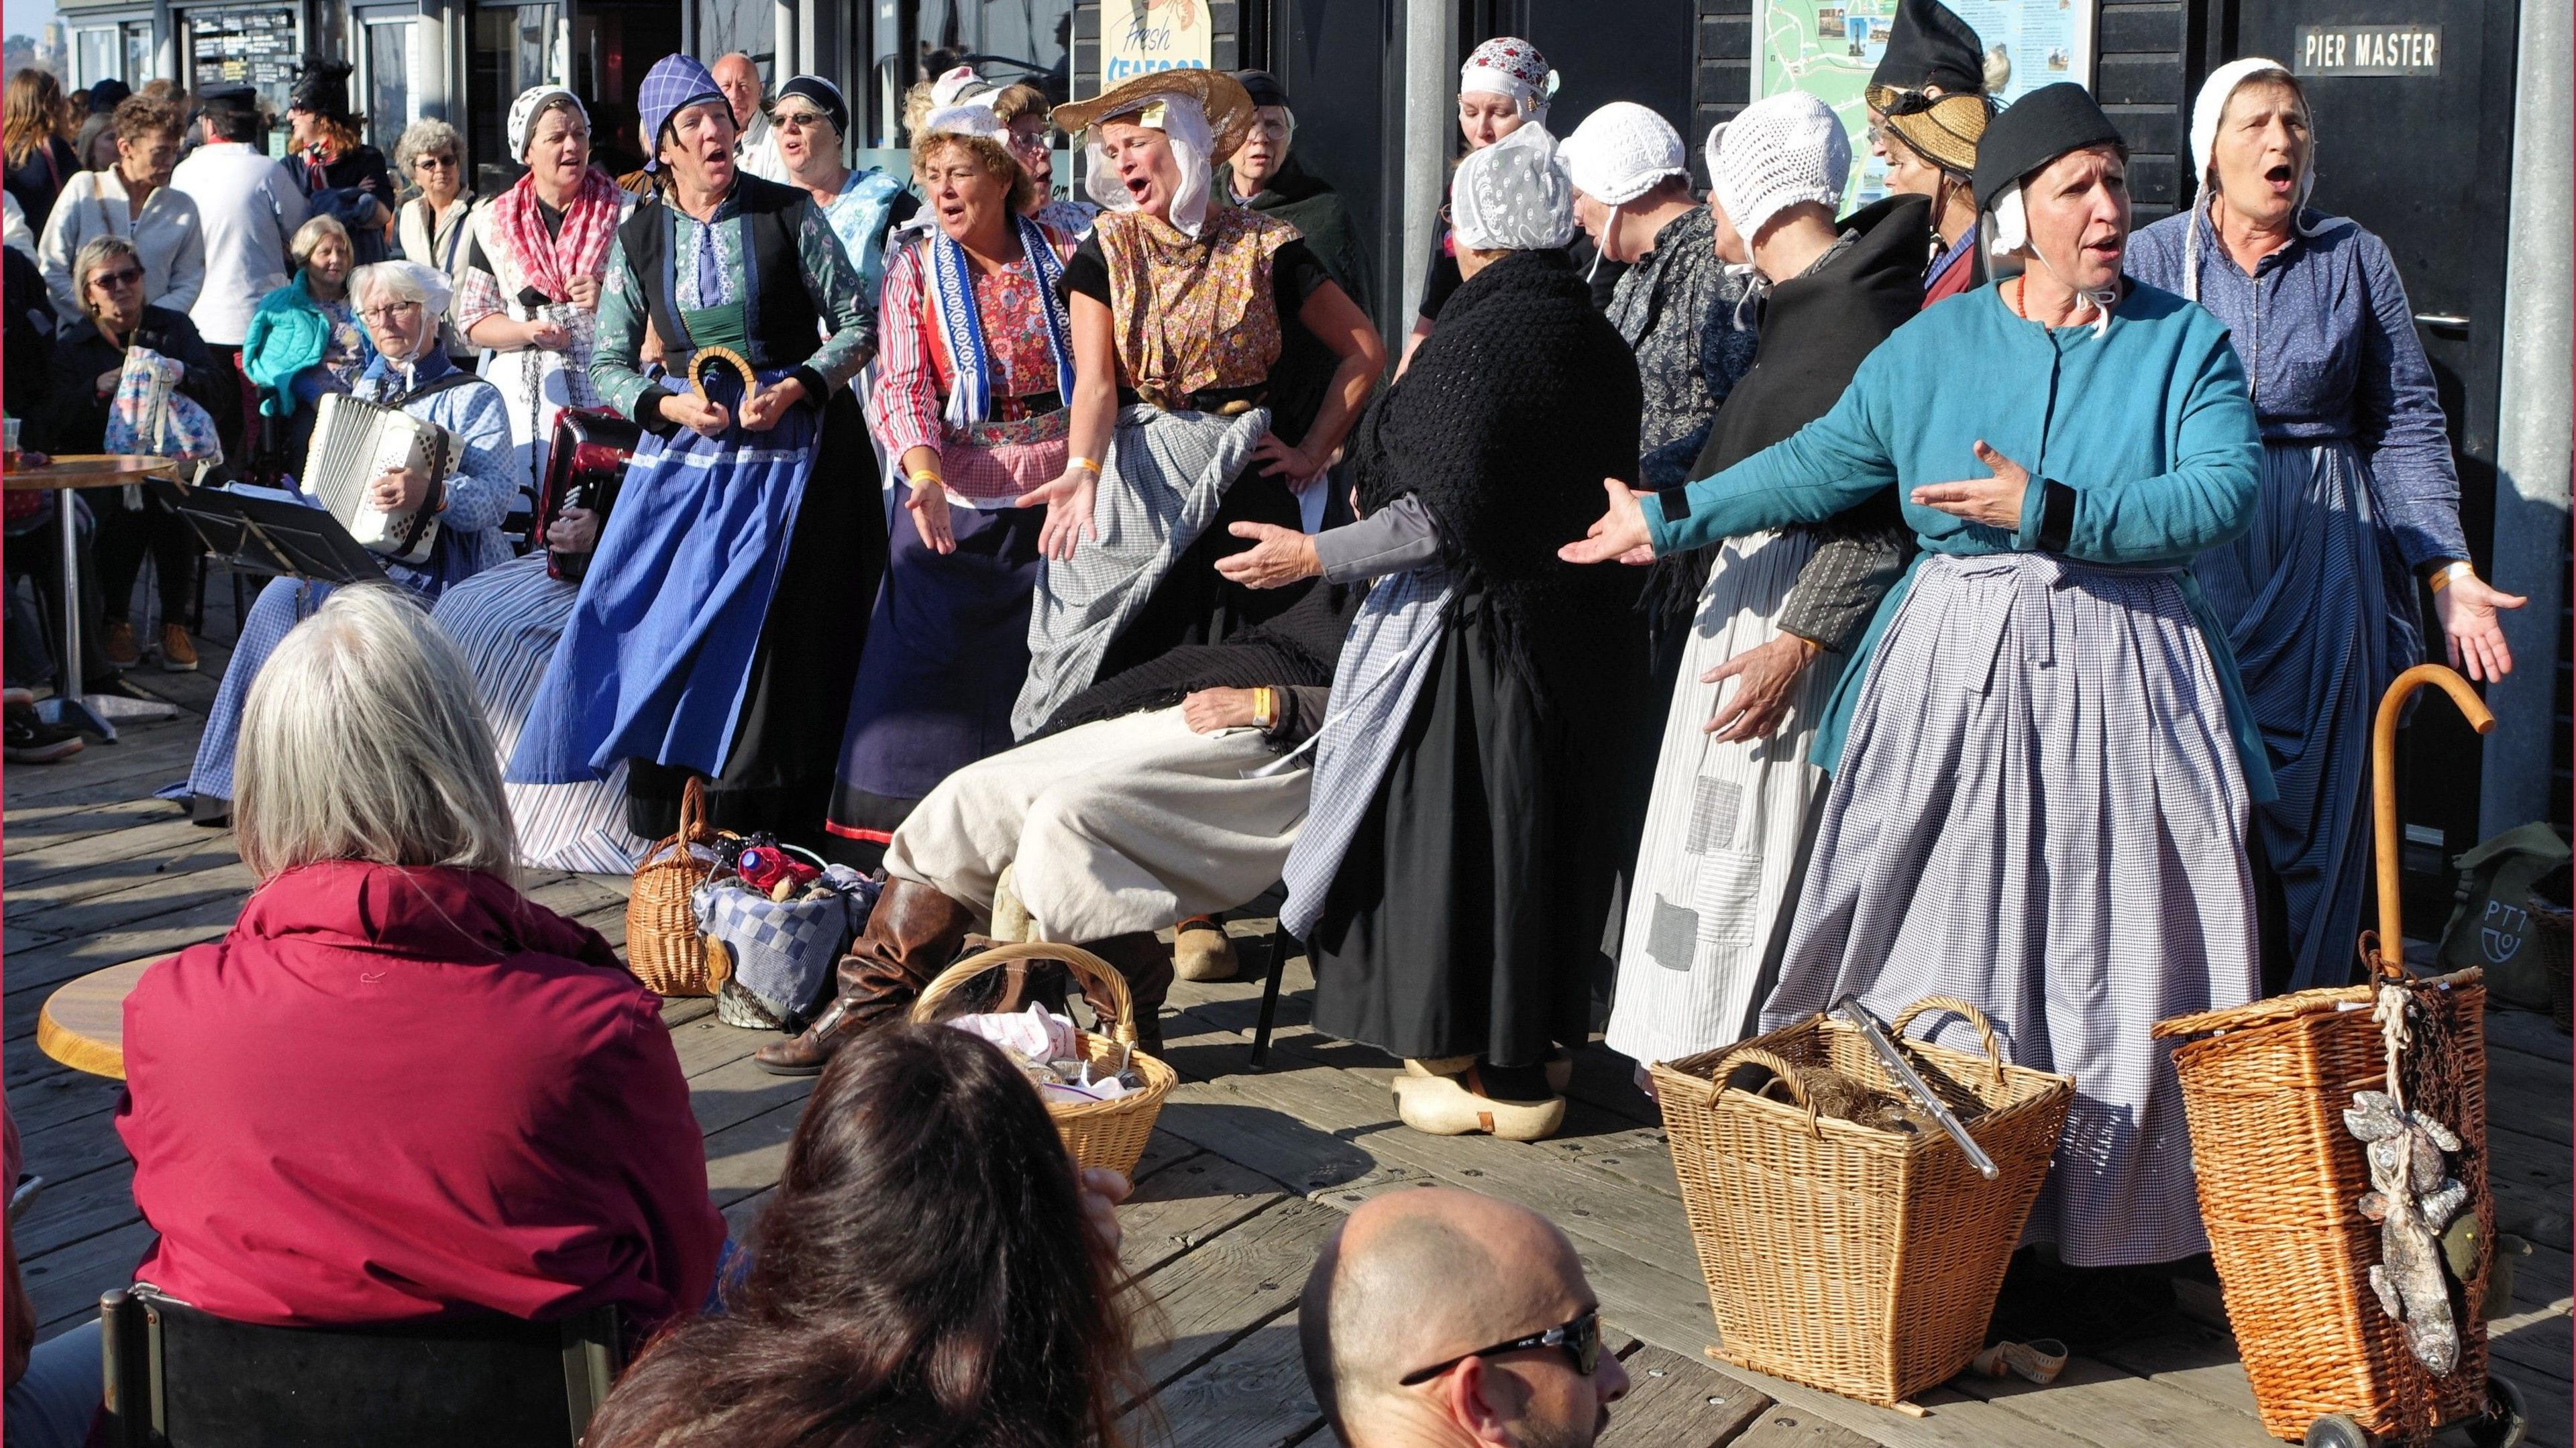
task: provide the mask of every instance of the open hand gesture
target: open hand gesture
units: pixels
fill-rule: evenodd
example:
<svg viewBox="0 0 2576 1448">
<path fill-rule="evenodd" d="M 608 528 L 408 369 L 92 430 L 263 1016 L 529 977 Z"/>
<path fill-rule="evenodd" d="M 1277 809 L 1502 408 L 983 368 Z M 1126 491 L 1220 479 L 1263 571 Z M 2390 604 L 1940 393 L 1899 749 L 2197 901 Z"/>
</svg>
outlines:
<svg viewBox="0 0 2576 1448">
<path fill-rule="evenodd" d="M 954 553 L 956 544 L 944 485 L 935 482 L 912 487 L 904 503 L 922 545 L 937 554 Z"/>
<path fill-rule="evenodd" d="M 1071 465 L 1053 481 L 1014 500 L 1013 507 L 1045 505 L 1049 512 L 1040 532 L 1040 555 L 1051 560 L 1070 560 L 1082 539 L 1097 539 L 1094 514 L 1098 476 L 1085 466 Z"/>
<path fill-rule="evenodd" d="M 1215 566 L 1226 579 L 1253 589 L 1274 588 L 1322 574 L 1322 570 L 1312 537 L 1298 530 L 1267 523 L 1241 521 L 1231 524 L 1229 530 L 1235 537 L 1258 540 L 1254 547 L 1218 559 Z"/>
<path fill-rule="evenodd" d="M 2021 527 L 2029 477 L 2026 470 L 1979 439 L 1974 446 L 1975 457 L 1991 471 L 1991 477 L 1922 485 L 1912 491 L 1911 500 L 1918 505 L 1929 507 L 1979 524 L 2015 533 Z"/>
<path fill-rule="evenodd" d="M 1633 488 L 1617 478 L 1604 479 L 1609 510 L 1589 528 L 1585 539 L 1562 546 L 1557 555 L 1566 562 L 1585 564 L 1613 561 L 1634 565 L 1650 563 L 1653 558 L 1652 542 L 1642 505 L 1649 493 Z"/>
<path fill-rule="evenodd" d="M 2522 608 L 2527 598 L 2503 593 L 2471 573 L 2433 594 L 2436 615 L 2442 627 L 2449 663 L 2473 680 L 2495 682 L 2511 672 L 2513 663 L 2497 612 Z"/>
</svg>

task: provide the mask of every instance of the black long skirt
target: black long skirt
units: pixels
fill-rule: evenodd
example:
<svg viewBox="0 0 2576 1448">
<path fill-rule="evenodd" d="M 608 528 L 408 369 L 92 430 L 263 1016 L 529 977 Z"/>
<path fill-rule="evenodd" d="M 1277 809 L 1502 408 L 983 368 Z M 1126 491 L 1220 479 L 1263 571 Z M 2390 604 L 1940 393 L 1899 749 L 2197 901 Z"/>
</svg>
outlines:
<svg viewBox="0 0 2576 1448">
<path fill-rule="evenodd" d="M 1212 522 L 1178 557 L 1135 616 L 1106 649 L 1092 679 L 1097 684 L 1181 646 L 1217 643 L 1277 616 L 1304 595 L 1304 588 L 1256 590 L 1231 582 L 1216 571 L 1216 561 L 1255 545 L 1230 533 L 1230 524 L 1239 521 L 1270 523 L 1296 530 L 1303 521 L 1297 497 L 1280 478 L 1261 475 L 1255 462 L 1229 485 Z"/>
<path fill-rule="evenodd" d="M 1643 684 L 1644 650 L 1634 635 L 1604 640 L 1597 659 L 1565 672 L 1550 693 L 1567 707 L 1544 711 L 1528 678 L 1502 658 L 1491 615 L 1471 598 L 1454 614 L 1390 765 L 1339 869 L 1308 943 L 1315 968 L 1314 1023 L 1319 1031 L 1409 1057 L 1479 1055 L 1499 1067 L 1535 1065 L 1556 1045 L 1587 1040 L 1595 991 L 1606 988 L 1616 964 L 1604 947 L 1634 840 L 1636 772 L 1624 746 L 1636 732 L 1628 712 Z"/>
<path fill-rule="evenodd" d="M 731 752 L 706 794 L 714 826 L 742 833 L 771 832 L 784 841 L 820 850 L 842 732 L 875 595 L 887 561 L 887 535 L 880 474 L 858 402 L 847 388 L 834 390 L 818 436 L 816 465 L 807 479 L 776 590 L 763 625 Z M 675 833 L 688 770 L 634 758 L 628 772 L 628 823 L 639 836 L 657 840 Z"/>
</svg>

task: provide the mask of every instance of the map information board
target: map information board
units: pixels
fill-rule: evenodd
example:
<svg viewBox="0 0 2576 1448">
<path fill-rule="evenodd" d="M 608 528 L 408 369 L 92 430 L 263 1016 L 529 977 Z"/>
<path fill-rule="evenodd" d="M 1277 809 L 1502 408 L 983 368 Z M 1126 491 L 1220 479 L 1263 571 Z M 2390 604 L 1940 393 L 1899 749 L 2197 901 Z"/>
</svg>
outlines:
<svg viewBox="0 0 2576 1448">
<path fill-rule="evenodd" d="M 1755 98 L 1798 89 L 1816 95 L 1834 109 L 1850 135 L 1855 163 L 1845 199 L 1845 212 L 1881 198 L 1885 192 L 1885 165 L 1869 154 L 1864 88 L 1885 51 L 1898 0 L 1754 0 L 1755 62 L 1751 72 Z M 2007 102 L 2042 86 L 2070 79 L 2089 86 L 2092 72 L 2092 0 L 1945 0 L 1946 6 L 1975 29 L 1989 53 L 2001 49 L 2012 71 L 1998 98 Z"/>
</svg>

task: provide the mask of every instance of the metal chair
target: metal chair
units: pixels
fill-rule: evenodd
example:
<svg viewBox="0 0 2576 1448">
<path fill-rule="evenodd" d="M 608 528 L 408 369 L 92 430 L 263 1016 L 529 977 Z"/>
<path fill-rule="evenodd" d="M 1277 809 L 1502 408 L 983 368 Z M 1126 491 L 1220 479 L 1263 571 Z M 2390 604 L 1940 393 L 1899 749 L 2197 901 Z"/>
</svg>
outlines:
<svg viewBox="0 0 2576 1448">
<path fill-rule="evenodd" d="M 1281 923 L 1275 923 L 1270 939 L 1269 958 L 1253 1043 L 1248 1062 L 1250 1070 L 1267 1070 L 1277 1007 L 1287 959 L 1297 944 Z"/>
<path fill-rule="evenodd" d="M 137 1283 L 101 1295 L 105 1441 L 112 1448 L 318 1448 L 363 1443 L 379 1448 L 438 1448 L 471 1442 L 482 1448 L 559 1448 L 576 1444 L 623 1363 L 617 1311 L 604 1307 L 561 1322 L 536 1323 L 493 1315 L 416 1324 L 338 1328 L 286 1328 L 228 1322 Z"/>
</svg>

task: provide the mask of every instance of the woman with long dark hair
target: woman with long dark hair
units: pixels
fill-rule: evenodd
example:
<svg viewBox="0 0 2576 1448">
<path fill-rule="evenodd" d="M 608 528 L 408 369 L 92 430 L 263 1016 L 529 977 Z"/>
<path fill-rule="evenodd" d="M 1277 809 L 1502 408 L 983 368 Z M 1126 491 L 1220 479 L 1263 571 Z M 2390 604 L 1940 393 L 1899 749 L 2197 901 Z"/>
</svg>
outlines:
<svg viewBox="0 0 2576 1448">
<path fill-rule="evenodd" d="M 31 233 L 41 235 L 60 190 L 80 168 L 69 138 L 72 107 L 50 72 L 24 67 L 10 78 L 0 102 L 0 154 L 5 154 L 5 188 L 19 204 Z"/>
<path fill-rule="evenodd" d="M 586 1435 L 595 1448 L 738 1448 L 940 1444 L 955 1448 L 1116 1448 L 1122 1403 L 1143 1393 L 1114 1243 L 1086 1206 L 1084 1189 L 1037 1094 L 997 1047 L 946 1026 L 903 1023 L 872 1030 L 832 1058 L 799 1122 L 776 1193 L 754 1229 L 749 1275 L 727 1293 L 725 1311 L 678 1328 L 642 1356 L 599 1412 Z"/>
</svg>

